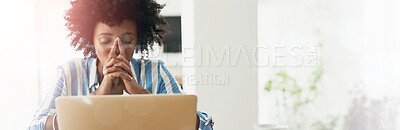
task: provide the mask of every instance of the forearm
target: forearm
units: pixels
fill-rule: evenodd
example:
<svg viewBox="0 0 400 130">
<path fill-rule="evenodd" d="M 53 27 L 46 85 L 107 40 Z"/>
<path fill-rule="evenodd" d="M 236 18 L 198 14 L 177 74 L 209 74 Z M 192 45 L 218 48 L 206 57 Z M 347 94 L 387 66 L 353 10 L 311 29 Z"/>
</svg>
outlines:
<svg viewBox="0 0 400 130">
<path fill-rule="evenodd" d="M 151 94 L 148 90 L 141 88 L 140 88 L 136 90 L 131 92 L 127 92 L 130 94 Z"/>
<path fill-rule="evenodd" d="M 55 130 L 58 130 L 58 126 L 57 119 L 53 117 L 55 116 L 53 115 L 52 115 L 48 117 L 46 122 L 45 125 L 45 130 L 53 130 L 53 128 L 55 128 Z M 54 126 L 53 125 L 53 119 L 55 119 L 54 124 Z"/>
</svg>

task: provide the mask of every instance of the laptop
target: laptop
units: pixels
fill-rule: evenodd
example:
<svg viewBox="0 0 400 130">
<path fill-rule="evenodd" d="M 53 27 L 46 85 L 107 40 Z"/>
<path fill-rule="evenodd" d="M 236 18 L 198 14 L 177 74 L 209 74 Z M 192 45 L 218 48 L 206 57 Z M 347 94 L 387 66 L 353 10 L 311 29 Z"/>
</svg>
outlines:
<svg viewBox="0 0 400 130">
<path fill-rule="evenodd" d="M 194 95 L 131 95 L 127 96 L 115 95 L 107 95 L 103 96 L 72 96 L 58 97 L 56 100 L 56 105 L 59 130 L 194 130 L 195 128 L 197 118 L 196 113 L 197 97 Z"/>
</svg>

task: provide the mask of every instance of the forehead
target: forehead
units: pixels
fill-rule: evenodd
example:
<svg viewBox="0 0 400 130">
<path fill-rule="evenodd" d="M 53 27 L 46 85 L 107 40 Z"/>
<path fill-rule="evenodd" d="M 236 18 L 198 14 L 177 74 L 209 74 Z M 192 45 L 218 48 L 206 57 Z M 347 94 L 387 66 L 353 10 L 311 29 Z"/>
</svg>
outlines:
<svg viewBox="0 0 400 130">
<path fill-rule="evenodd" d="M 110 26 L 102 22 L 98 22 L 95 26 L 94 31 L 94 35 L 97 36 L 98 34 L 105 33 L 109 33 L 113 35 L 120 35 L 127 32 L 131 32 L 135 34 L 137 34 L 137 26 L 135 21 L 131 20 L 124 20 L 121 24 L 112 26 Z"/>
</svg>

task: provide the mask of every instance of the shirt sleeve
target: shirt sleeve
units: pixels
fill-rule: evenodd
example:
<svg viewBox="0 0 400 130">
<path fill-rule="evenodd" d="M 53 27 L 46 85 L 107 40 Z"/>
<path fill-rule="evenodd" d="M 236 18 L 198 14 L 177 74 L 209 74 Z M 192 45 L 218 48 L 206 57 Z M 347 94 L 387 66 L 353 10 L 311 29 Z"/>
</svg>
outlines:
<svg viewBox="0 0 400 130">
<path fill-rule="evenodd" d="M 174 94 L 184 94 L 184 92 L 181 87 L 177 82 L 170 72 L 167 70 L 162 61 L 159 61 L 158 67 L 159 71 L 159 93 Z M 213 126 L 214 122 L 212 120 L 211 116 L 210 116 L 206 113 L 205 112 L 197 111 L 197 115 L 200 121 L 199 124 L 199 129 L 202 130 L 213 130 Z"/>
<path fill-rule="evenodd" d="M 48 91 L 46 96 L 39 107 L 36 111 L 32 121 L 31 122 L 28 128 L 30 130 L 44 130 L 45 128 L 45 124 L 47 120 L 48 117 L 56 113 L 55 102 L 56 97 L 67 94 L 62 90 L 65 90 L 65 75 L 63 70 L 62 67 L 58 67 L 56 79 L 55 79 L 50 87 L 49 91 Z"/>
<path fill-rule="evenodd" d="M 202 130 L 213 130 L 214 121 L 213 123 L 212 118 L 212 117 L 207 114 L 207 113 L 199 111 L 197 111 L 197 116 L 198 116 L 200 121 L 199 124 L 199 129 Z"/>
<path fill-rule="evenodd" d="M 159 60 L 158 63 L 158 70 L 159 76 L 158 78 L 159 80 L 157 93 L 172 94 L 184 94 L 184 92 L 181 87 L 177 82 L 175 78 L 172 75 L 167 69 L 164 65 L 164 63 L 163 62 Z"/>
</svg>

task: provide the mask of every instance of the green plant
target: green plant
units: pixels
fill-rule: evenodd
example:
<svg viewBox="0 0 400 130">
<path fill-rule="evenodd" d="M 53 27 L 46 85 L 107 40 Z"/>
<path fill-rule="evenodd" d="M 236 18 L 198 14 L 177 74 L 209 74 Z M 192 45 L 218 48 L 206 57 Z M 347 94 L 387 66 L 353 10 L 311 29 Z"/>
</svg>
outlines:
<svg viewBox="0 0 400 130">
<path fill-rule="evenodd" d="M 276 73 L 274 78 L 269 80 L 268 81 L 264 88 L 267 92 L 278 91 L 279 93 L 280 91 L 283 96 L 283 102 L 282 104 L 287 107 L 289 106 L 294 108 L 292 109 L 296 112 L 298 111 L 299 107 L 306 105 L 312 102 L 316 99 L 318 95 L 317 90 L 317 84 L 320 80 L 322 75 L 323 75 L 322 63 L 320 62 L 317 68 L 311 74 L 311 82 L 308 86 L 304 87 L 300 86 L 295 78 L 289 75 L 286 71 L 282 70 Z M 294 101 L 292 104 L 288 104 L 287 99 L 289 95 Z"/>
<path fill-rule="evenodd" d="M 316 68 L 312 70 L 309 76 L 307 85 L 300 85 L 295 77 L 291 75 L 285 70 L 278 70 L 268 81 L 265 85 L 264 90 L 271 93 L 273 92 L 278 94 L 276 100 L 276 105 L 284 107 L 286 111 L 284 112 L 290 114 L 292 118 L 300 117 L 300 120 L 296 119 L 288 122 L 297 129 L 304 129 L 305 125 L 309 125 L 315 129 L 333 129 L 336 125 L 338 118 L 320 119 L 314 120 L 314 122 L 310 124 L 303 124 L 302 119 L 305 119 L 306 114 L 304 112 L 305 109 L 313 103 L 314 103 L 318 96 L 318 90 L 320 87 L 319 83 L 324 73 L 323 66 L 322 58 L 320 56 L 318 59 L 318 64 Z M 319 44 L 319 49 L 321 50 L 323 44 Z"/>
<path fill-rule="evenodd" d="M 335 128 L 337 124 L 339 117 L 340 116 L 331 116 L 327 117 L 324 121 L 322 120 L 316 120 L 316 121 L 312 123 L 313 128 L 316 130 L 331 130 Z"/>
</svg>

